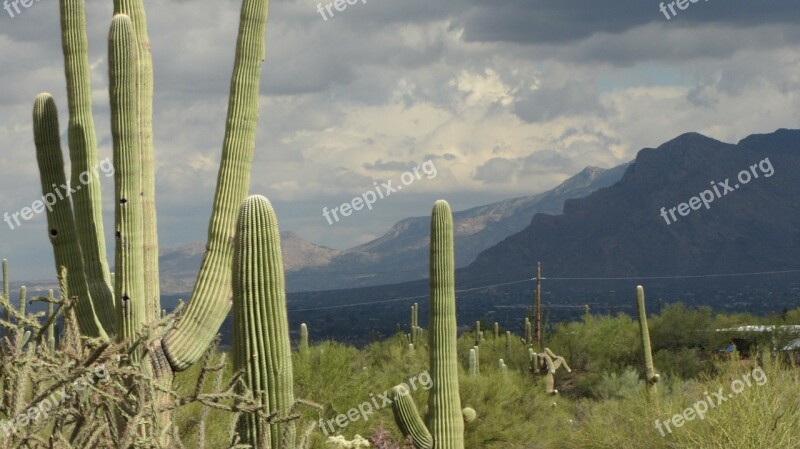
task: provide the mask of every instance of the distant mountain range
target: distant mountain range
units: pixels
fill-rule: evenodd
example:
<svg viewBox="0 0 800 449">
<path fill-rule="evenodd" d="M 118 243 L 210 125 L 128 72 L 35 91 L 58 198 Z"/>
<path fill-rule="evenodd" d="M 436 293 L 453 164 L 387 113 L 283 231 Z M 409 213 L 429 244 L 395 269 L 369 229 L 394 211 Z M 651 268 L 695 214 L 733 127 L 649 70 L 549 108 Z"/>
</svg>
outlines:
<svg viewBox="0 0 800 449">
<path fill-rule="evenodd" d="M 608 188 L 599 190 L 583 198 L 566 201 L 563 215 L 537 214 L 528 227 L 482 253 L 471 265 L 459 274 L 462 279 L 468 280 L 478 275 L 496 282 L 510 281 L 531 272 L 538 260 L 546 267 L 546 277 L 668 276 L 773 271 L 800 268 L 800 130 L 782 129 L 770 134 L 752 135 L 735 144 L 724 143 L 696 133 L 684 134 L 658 147 L 641 150 L 620 181 Z M 707 191 L 705 197 L 714 200 L 707 205 L 692 199 Z"/>
<path fill-rule="evenodd" d="M 692 305 L 705 305 L 730 312 L 777 313 L 784 309 L 800 306 L 800 272 L 800 225 L 800 130 L 781 130 L 768 134 L 753 135 L 731 145 L 694 133 L 684 134 L 656 148 L 643 148 L 618 182 L 579 198 L 566 201 L 563 214 L 537 213 L 525 228 L 480 253 L 472 263 L 456 271 L 458 323 L 473 323 L 479 318 L 499 322 L 501 326 L 518 327 L 532 300 L 536 262 L 542 261 L 544 302 L 553 305 L 551 322 L 579 318 L 585 303 L 598 313 L 634 312 L 633 294 L 636 284 L 644 284 L 654 306 L 679 301 Z M 428 284 L 423 280 L 375 287 L 290 294 L 290 317 L 293 326 L 305 321 L 319 338 L 344 338 L 361 345 L 378 335 L 389 335 L 408 323 L 408 306 L 416 300 L 421 305 L 420 317 L 426 316 Z M 705 208 L 700 197 L 715 198 Z"/>
<path fill-rule="evenodd" d="M 382 237 L 350 249 L 341 251 L 313 244 L 290 232 L 282 233 L 282 248 L 289 292 L 341 289 L 388 284 L 421 279 L 427 276 L 429 217 L 411 217 L 398 222 Z M 620 179 L 628 164 L 624 164 L 611 169 L 588 167 L 550 191 L 531 196 L 510 199 L 454 213 L 457 267 L 465 267 L 475 260 L 480 252 L 495 245 L 507 237 L 525 228 L 536 213 L 559 214 L 566 200 L 583 197 L 601 188 L 612 185 Z M 162 249 L 160 260 L 162 291 L 168 294 L 179 294 L 191 291 L 203 254 L 204 244 L 199 242 L 175 248 Z"/>
</svg>

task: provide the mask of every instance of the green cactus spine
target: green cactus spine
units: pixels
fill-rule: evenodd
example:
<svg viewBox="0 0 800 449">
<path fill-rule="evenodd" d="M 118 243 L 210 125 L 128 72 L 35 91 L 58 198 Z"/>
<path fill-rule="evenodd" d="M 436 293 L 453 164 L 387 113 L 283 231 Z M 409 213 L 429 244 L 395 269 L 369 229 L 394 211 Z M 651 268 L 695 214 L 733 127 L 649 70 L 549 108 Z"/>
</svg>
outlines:
<svg viewBox="0 0 800 449">
<path fill-rule="evenodd" d="M 646 379 L 648 391 L 654 395 L 657 393 L 657 387 L 656 385 L 660 378 L 659 374 L 656 373 L 653 362 L 651 346 L 645 304 L 644 290 L 642 286 L 637 286 L 637 309 L 640 328 L 640 332 L 644 356 L 646 371 Z"/>
<path fill-rule="evenodd" d="M 464 421 L 459 391 L 457 345 L 457 326 L 456 319 L 452 213 L 447 202 L 440 200 L 434 204 L 431 221 L 430 254 L 430 277 L 429 340 L 430 368 L 433 384 L 429 392 L 427 427 L 422 421 L 412 399 L 402 393 L 407 391 L 402 385 L 394 388 L 396 399 L 393 406 L 395 417 L 404 435 L 410 435 L 416 446 L 422 449 L 432 449 L 435 444 L 436 449 L 464 449 Z"/>
<path fill-rule="evenodd" d="M 295 424 L 285 420 L 294 404 L 292 362 L 284 283 L 284 274 L 277 218 L 268 200 L 262 196 L 250 196 L 243 202 L 236 228 L 233 270 L 234 344 L 234 370 L 244 369 L 248 385 L 255 394 L 260 393 L 266 413 L 277 413 L 278 421 L 286 422 L 269 424 L 269 429 L 261 428 L 259 421 L 255 415 L 244 415 L 239 422 L 239 430 L 245 444 L 261 447 L 294 449 L 296 435 Z"/>
</svg>

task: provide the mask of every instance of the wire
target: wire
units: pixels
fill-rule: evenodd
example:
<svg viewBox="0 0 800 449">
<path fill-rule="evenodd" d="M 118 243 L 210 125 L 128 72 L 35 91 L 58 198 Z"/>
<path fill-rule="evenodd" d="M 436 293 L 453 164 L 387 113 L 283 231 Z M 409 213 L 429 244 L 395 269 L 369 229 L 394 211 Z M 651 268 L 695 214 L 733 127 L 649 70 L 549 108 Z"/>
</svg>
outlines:
<svg viewBox="0 0 800 449">
<path fill-rule="evenodd" d="M 657 276 L 618 277 L 586 277 L 582 278 L 574 277 L 542 277 L 543 280 L 634 280 L 641 279 L 645 280 L 650 279 L 677 279 L 700 278 L 723 277 L 745 276 L 777 274 L 796 273 L 800 272 L 800 269 L 795 269 L 793 270 L 772 271 L 762 272 L 740 273 L 712 274 L 700 275 Z"/>
<path fill-rule="evenodd" d="M 618 277 L 542 277 L 541 280 L 634 280 L 708 278 L 717 277 L 752 276 L 763 275 L 794 273 L 800 273 L 800 269 L 760 272 L 695 275 L 663 276 Z M 296 309 L 287 310 L 290 312 L 301 312 L 353 307 L 405 301 L 416 299 L 423 299 L 428 297 L 428 295 L 419 295 L 385 300 L 338 305 Z M 536 277 L 520 280 L 476 287 L 458 290 L 455 291 L 456 294 L 465 293 L 497 287 L 534 281 Z M 552 305 L 553 308 L 576 308 L 583 307 L 583 305 Z M 607 303 L 607 304 L 592 303 L 589 305 L 601 306 L 627 307 L 623 305 Z"/>
</svg>

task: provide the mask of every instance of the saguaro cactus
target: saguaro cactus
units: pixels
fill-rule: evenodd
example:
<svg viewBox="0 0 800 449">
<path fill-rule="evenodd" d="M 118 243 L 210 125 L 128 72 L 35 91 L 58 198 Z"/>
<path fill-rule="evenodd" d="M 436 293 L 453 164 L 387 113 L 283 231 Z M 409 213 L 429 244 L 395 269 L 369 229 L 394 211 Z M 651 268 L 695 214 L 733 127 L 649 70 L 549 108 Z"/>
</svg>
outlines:
<svg viewBox="0 0 800 449">
<path fill-rule="evenodd" d="M 243 202 L 236 230 L 233 270 L 233 300 L 234 370 L 245 370 L 247 384 L 254 393 L 262 393 L 261 398 L 266 413 L 277 413 L 277 421 L 285 421 L 294 403 L 291 351 L 285 294 L 284 274 L 277 218 L 268 200 L 262 196 L 250 196 Z M 296 430 L 293 422 L 271 423 L 268 428 L 263 428 L 256 414 L 244 414 L 239 421 L 239 431 L 244 443 L 259 447 L 294 449 Z"/>
<path fill-rule="evenodd" d="M 654 395 L 657 393 L 657 387 L 656 385 L 660 378 L 659 374 L 656 373 L 653 362 L 651 347 L 645 304 L 644 290 L 642 286 L 637 286 L 637 307 L 644 358 L 646 370 L 646 379 L 648 391 Z"/>
<path fill-rule="evenodd" d="M 535 374 L 545 375 L 545 389 L 546 393 L 555 395 L 559 393 L 555 386 L 555 381 L 554 376 L 558 368 L 563 367 L 567 372 L 571 372 L 570 368 L 563 357 L 557 355 L 548 348 L 544 348 L 543 352 L 538 354 L 534 352 L 532 348 L 529 348 L 530 369 Z"/>
<path fill-rule="evenodd" d="M 66 266 L 68 290 L 77 300 L 74 310 L 82 335 L 126 341 L 142 336 L 138 331 L 159 320 L 159 298 L 152 142 L 152 63 L 143 0 L 116 0 L 109 40 L 109 70 L 112 134 L 114 150 L 115 192 L 116 277 L 109 273 L 105 252 L 94 125 L 91 113 L 91 90 L 85 0 L 59 0 L 69 116 L 68 131 L 73 181 L 82 180 L 70 202 L 56 187 L 66 184 L 56 104 L 48 93 L 37 96 L 34 106 L 34 133 L 43 194 L 54 203 L 47 213 L 48 227 L 58 274 Z M 261 66 L 264 60 L 268 0 L 242 0 L 240 19 L 223 146 L 205 253 L 189 306 L 171 328 L 159 329 L 164 337 L 151 343 L 143 370 L 167 387 L 175 373 L 197 362 L 210 345 L 230 308 L 233 237 L 239 208 L 249 189 L 258 113 Z M 153 399 L 162 406 L 168 395 Z M 155 427 L 168 428 L 166 421 Z M 160 421 L 171 419 L 166 412 Z"/>
<path fill-rule="evenodd" d="M 395 418 L 404 435 L 411 437 L 416 447 L 423 449 L 464 449 L 464 419 L 459 392 L 457 346 L 457 325 L 456 321 L 452 214 L 448 202 L 440 200 L 434 204 L 431 221 L 430 260 L 430 328 L 429 332 L 430 368 L 433 383 L 429 395 L 427 426 L 422 420 L 412 399 L 403 385 L 394 387 L 395 401 L 392 406 Z"/>
<path fill-rule="evenodd" d="M 534 334 L 532 324 L 529 318 L 525 317 L 524 327 L 525 335 L 523 343 L 529 346 L 533 345 L 534 338 Z"/>
<path fill-rule="evenodd" d="M 303 354 L 307 353 L 309 348 L 309 339 L 308 328 L 306 323 L 301 323 L 300 330 L 300 340 L 298 348 L 299 352 Z"/>
<path fill-rule="evenodd" d="M 478 368 L 477 353 L 475 348 L 471 348 L 469 352 L 469 373 L 472 378 L 478 375 Z"/>
</svg>

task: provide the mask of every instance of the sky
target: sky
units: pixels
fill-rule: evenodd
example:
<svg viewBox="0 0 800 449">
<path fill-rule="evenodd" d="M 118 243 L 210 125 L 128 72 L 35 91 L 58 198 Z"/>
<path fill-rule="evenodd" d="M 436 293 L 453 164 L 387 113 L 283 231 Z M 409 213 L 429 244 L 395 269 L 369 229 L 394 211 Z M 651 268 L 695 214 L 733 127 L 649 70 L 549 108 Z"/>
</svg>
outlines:
<svg viewBox="0 0 800 449">
<path fill-rule="evenodd" d="M 270 8 L 251 192 L 266 195 L 275 206 L 282 228 L 315 243 L 342 250 L 381 236 L 400 218 L 428 215 L 435 199 L 446 198 L 456 210 L 548 190 L 588 165 L 610 168 L 633 159 L 641 148 L 657 146 L 685 132 L 697 132 L 732 143 L 750 134 L 797 127 L 800 111 L 800 7 L 795 0 L 686 0 L 671 5 L 651 0 L 356 0 L 341 11 L 312 0 L 272 0 Z M 146 1 L 155 75 L 154 128 L 159 239 L 163 248 L 205 240 L 221 148 L 240 2 L 228 0 Z M 39 92 L 51 92 L 58 103 L 65 151 L 67 114 L 57 1 L 37 0 L 19 12 L 0 11 L 0 214 L 17 212 L 41 197 L 32 136 L 31 109 Z M 0 256 L 10 259 L 13 279 L 53 278 L 54 269 L 43 213 L 13 228 L 0 222 Z M 94 106 L 100 160 L 111 157 L 107 77 L 107 37 L 113 1 L 87 1 Z M 336 207 L 390 180 L 404 188 L 338 221 L 325 219 L 323 209 Z M 101 176 L 108 247 L 113 252 L 113 179 Z M 435 167 L 404 185 L 401 176 L 428 161 Z"/>
</svg>

